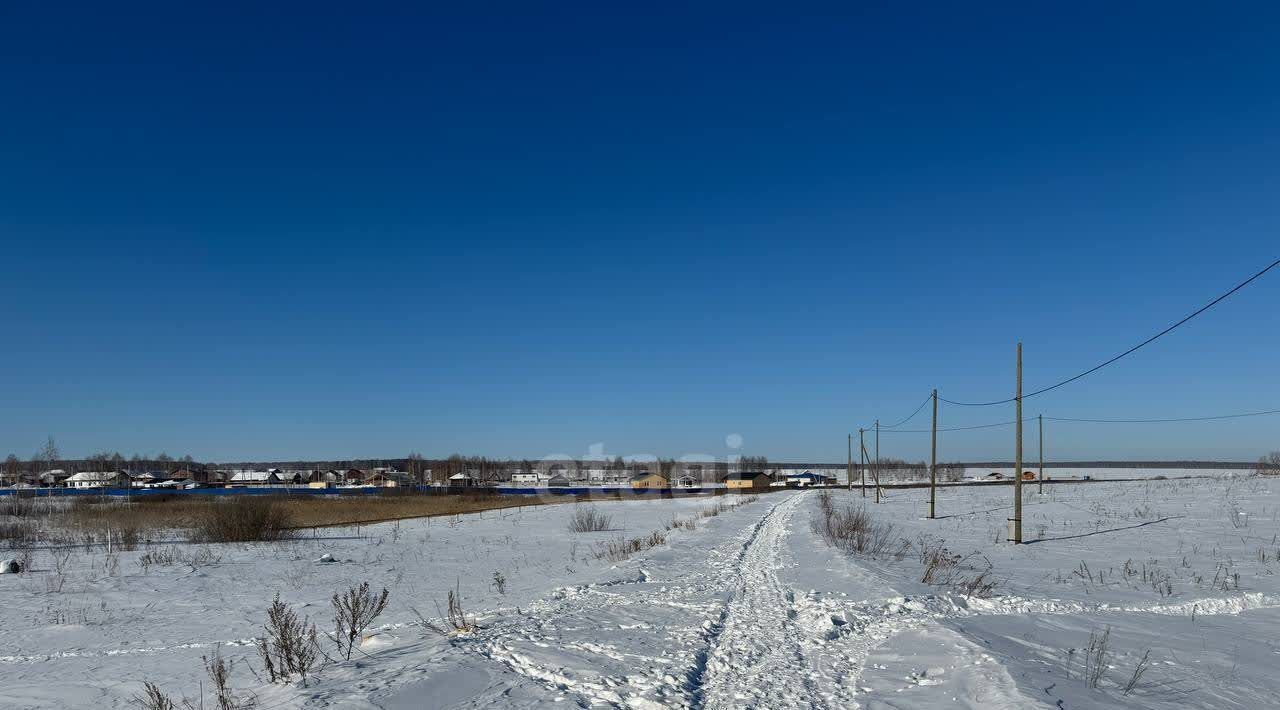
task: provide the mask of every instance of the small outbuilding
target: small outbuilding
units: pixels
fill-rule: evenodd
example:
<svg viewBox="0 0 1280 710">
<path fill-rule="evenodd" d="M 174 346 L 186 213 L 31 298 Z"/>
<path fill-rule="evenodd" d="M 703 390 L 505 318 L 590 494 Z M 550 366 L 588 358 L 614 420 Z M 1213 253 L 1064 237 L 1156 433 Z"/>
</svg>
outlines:
<svg viewBox="0 0 1280 710">
<path fill-rule="evenodd" d="M 468 472 L 459 472 L 449 477 L 448 482 L 448 486 L 463 487 L 470 487 L 476 485 L 476 480 Z"/>
</svg>

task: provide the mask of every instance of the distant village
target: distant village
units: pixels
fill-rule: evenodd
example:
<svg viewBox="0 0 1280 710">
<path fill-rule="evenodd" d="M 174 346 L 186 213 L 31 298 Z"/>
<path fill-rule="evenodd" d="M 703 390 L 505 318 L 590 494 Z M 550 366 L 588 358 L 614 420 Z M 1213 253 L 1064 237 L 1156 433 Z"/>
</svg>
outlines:
<svg viewBox="0 0 1280 710">
<path fill-rule="evenodd" d="M 0 485 L 15 488 L 120 489 L 159 489 L 184 490 L 203 488 L 302 487 L 313 489 L 340 488 L 407 488 L 420 487 L 521 489 L 525 488 L 618 487 L 641 489 L 699 488 L 765 488 L 775 486 L 800 487 L 834 485 L 838 477 L 816 467 L 773 467 L 763 470 L 726 470 L 723 464 L 684 464 L 674 467 L 631 463 L 623 466 L 580 467 L 558 462 L 541 466 L 519 467 L 498 470 L 473 468 L 441 473 L 425 466 L 409 472 L 393 465 L 365 468 L 285 469 L 274 467 L 259 469 L 228 469 L 190 465 L 164 469 L 131 470 L 119 469 L 71 471 L 63 468 L 16 472 L 12 477 L 0 477 Z"/>
<path fill-rule="evenodd" d="M 317 489 L 362 488 L 458 488 L 521 489 L 601 487 L 648 489 L 757 488 L 833 485 L 844 480 L 847 470 L 857 479 L 866 471 L 851 463 L 777 463 L 760 456 L 741 456 L 729 461 L 678 461 L 670 458 L 634 459 L 500 459 L 456 454 L 444 459 L 428 459 L 415 452 L 403 459 L 346 461 L 245 462 L 229 464 L 198 463 L 189 456 L 176 460 L 162 454 L 153 460 L 104 452 L 79 460 L 63 459 L 52 437 L 36 455 L 24 461 L 11 454 L 0 467 L 0 488 L 19 489 L 125 490 L 276 487 Z M 882 482 L 927 478 L 925 464 L 882 459 L 874 472 Z M 940 480 L 958 481 L 965 475 L 963 464 L 939 464 L 938 473 Z"/>
</svg>

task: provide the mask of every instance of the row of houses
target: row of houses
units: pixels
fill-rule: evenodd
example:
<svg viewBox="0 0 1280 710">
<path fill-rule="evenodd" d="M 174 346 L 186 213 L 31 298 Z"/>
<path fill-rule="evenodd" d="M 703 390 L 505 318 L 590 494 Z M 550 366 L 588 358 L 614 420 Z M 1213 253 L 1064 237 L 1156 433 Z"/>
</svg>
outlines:
<svg viewBox="0 0 1280 710">
<path fill-rule="evenodd" d="M 173 471 L 88 471 L 69 474 L 61 470 L 51 470 L 17 484 L 22 487 L 64 487 L 78 489 L 117 488 L 158 488 L 183 489 L 205 487 L 305 486 L 316 488 L 341 487 L 402 487 L 415 483 L 409 474 L 389 468 L 308 470 L 285 470 L 274 468 L 263 470 L 221 470 L 180 468 Z M 513 486 L 558 487 L 589 485 L 616 485 L 637 488 L 699 488 L 707 485 L 740 488 L 825 485 L 835 483 L 835 478 L 821 472 L 807 470 L 800 473 L 737 472 L 721 476 L 718 481 L 709 483 L 699 476 L 684 474 L 672 477 L 650 471 L 615 476 L 574 479 L 562 473 L 520 472 L 512 474 L 508 483 Z M 466 487 L 490 484 L 481 481 L 474 471 L 455 473 L 440 483 L 452 487 Z"/>
<path fill-rule="evenodd" d="M 836 484 L 836 478 L 820 472 L 806 471 L 797 474 L 779 475 L 756 471 L 754 472 L 736 472 L 725 475 L 720 482 L 728 489 L 762 489 L 781 486 L 790 487 L 806 487 Z M 681 476 L 673 480 L 656 472 L 642 472 L 631 477 L 630 484 L 633 489 L 653 489 L 694 488 L 703 486 L 703 482 L 688 475 Z"/>
<path fill-rule="evenodd" d="M 47 472 L 52 475 L 41 477 L 41 483 L 48 486 L 82 489 L 109 488 L 167 488 L 180 489 L 202 487 L 235 487 L 297 485 L 322 488 L 348 486 L 394 487 L 411 484 L 408 474 L 388 469 L 309 470 L 284 470 L 274 468 L 265 470 L 195 470 L 179 469 L 171 472 L 149 471 L 145 472 L 113 471 L 88 471 L 62 476 L 60 472 Z"/>
</svg>

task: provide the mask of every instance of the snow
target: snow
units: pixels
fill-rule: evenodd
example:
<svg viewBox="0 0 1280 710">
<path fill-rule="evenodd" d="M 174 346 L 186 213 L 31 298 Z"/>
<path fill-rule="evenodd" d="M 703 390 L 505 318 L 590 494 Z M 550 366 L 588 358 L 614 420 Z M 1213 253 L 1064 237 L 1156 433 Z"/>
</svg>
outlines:
<svg viewBox="0 0 1280 710">
<path fill-rule="evenodd" d="M 1004 542 L 1011 487 L 948 487 L 939 492 L 938 520 L 926 520 L 927 489 L 891 489 L 879 506 L 854 491 L 831 490 L 835 506 L 862 506 L 914 546 L 902 559 L 849 556 L 827 545 L 811 526 L 820 518 L 819 491 L 779 491 L 757 496 L 595 502 L 616 530 L 576 535 L 566 530 L 573 503 L 320 531 L 295 542 L 243 545 L 177 545 L 192 563 L 141 564 L 164 544 L 109 556 L 104 549 L 37 550 L 28 572 L 0 577 L 0 708 L 125 708 L 146 679 L 177 696 L 196 697 L 203 677 L 200 658 L 217 648 L 236 663 L 234 686 L 264 708 L 582 707 L 1141 708 L 1252 708 L 1273 706 L 1280 680 L 1273 671 L 1280 658 L 1280 492 L 1270 479 L 1235 476 L 1046 486 L 1043 495 L 1025 487 L 1024 546 Z M 324 667 L 309 686 L 267 684 L 248 670 L 260 669 L 253 646 L 273 594 L 325 629 L 330 625 L 329 595 L 365 580 L 391 590 L 390 604 L 351 660 Z M 998 585 L 989 598 L 967 597 L 954 587 L 923 584 L 918 546 L 941 541 L 973 570 L 989 568 Z M 418 626 L 455 587 L 480 626 L 475 632 L 440 636 Z M 1083 657 L 1090 633 L 1110 628 L 1111 650 L 1099 688 L 1084 682 Z M 595 557 L 599 543 L 664 531 L 666 542 L 617 562 Z M 716 503 L 741 498 L 754 501 L 712 517 L 698 516 Z M 1146 651 L 1152 664 L 1128 695 L 1123 688 Z M 694 529 L 670 525 L 673 518 L 696 520 Z"/>
</svg>

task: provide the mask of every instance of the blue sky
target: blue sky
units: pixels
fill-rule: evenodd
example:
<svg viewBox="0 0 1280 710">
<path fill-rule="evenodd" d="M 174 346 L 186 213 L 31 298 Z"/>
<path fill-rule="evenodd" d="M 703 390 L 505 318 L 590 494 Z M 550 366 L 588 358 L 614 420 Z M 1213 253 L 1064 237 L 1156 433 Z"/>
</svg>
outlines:
<svg viewBox="0 0 1280 710">
<path fill-rule="evenodd" d="M 1280 255 L 1280 11 L 1272 5 L 1074 4 L 1070 7 L 725 7 L 487 6 L 476 10 L 318 3 L 200 7 L 11 4 L 0 12 L 0 229 L 5 346 L 0 350 L 0 452 L 28 456 L 51 434 L 69 456 L 105 449 L 214 459 L 363 457 L 462 452 L 506 456 L 582 455 L 596 442 L 609 454 L 763 454 L 775 459 L 842 459 L 847 431 L 907 415 L 934 386 L 951 399 L 994 399 L 1012 394 L 1014 342 L 1024 341 L 1028 390 L 1087 368 L 1163 328 Z M 1026 403 L 1028 415 L 1169 418 L 1280 407 L 1277 272 L 1187 326 L 1101 373 Z M 1055 426 L 1048 436 L 1051 458 L 1251 458 L 1280 446 L 1280 417 L 1201 424 Z M 1003 429 L 942 436 L 942 459 L 1010 458 L 1013 433 Z M 942 411 L 944 426 L 1012 420 L 1010 407 Z M 923 459 L 927 436 L 903 434 L 882 438 L 884 454 Z"/>
</svg>

